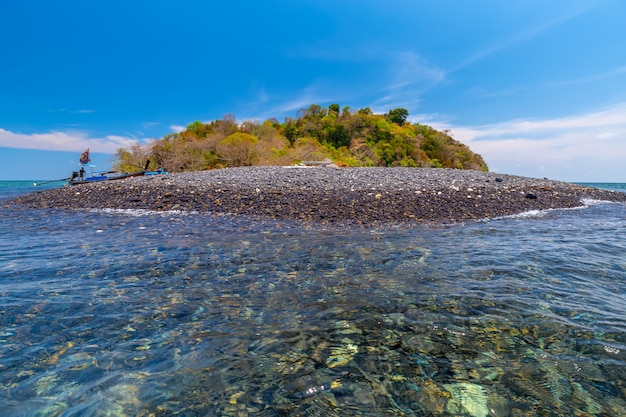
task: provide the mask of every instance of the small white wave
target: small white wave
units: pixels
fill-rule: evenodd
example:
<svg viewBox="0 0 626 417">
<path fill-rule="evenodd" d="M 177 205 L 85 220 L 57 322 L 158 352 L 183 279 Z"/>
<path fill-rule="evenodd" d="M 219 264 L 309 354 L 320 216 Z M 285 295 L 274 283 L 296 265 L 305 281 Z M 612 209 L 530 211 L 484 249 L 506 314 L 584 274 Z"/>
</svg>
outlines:
<svg viewBox="0 0 626 417">
<path fill-rule="evenodd" d="M 495 220 L 502 219 L 515 219 L 538 218 L 543 217 L 547 214 L 554 209 L 548 209 L 544 210 L 531 210 L 515 214 L 502 216 L 493 219 Z"/>
<path fill-rule="evenodd" d="M 531 210 L 515 214 L 502 216 L 491 219 L 485 219 L 488 220 L 513 219 L 518 219 L 541 218 L 553 212 L 558 211 L 583 210 L 589 207 L 604 204 L 623 204 L 623 203 L 605 200 L 589 199 L 581 199 L 582 205 L 577 207 L 563 208 L 552 208 L 540 210 Z"/>
<path fill-rule="evenodd" d="M 190 214 L 194 214 L 196 212 L 188 212 L 180 210 L 175 210 L 161 211 L 141 209 L 122 209 L 105 208 L 101 209 L 90 209 L 89 212 L 97 213 L 116 214 L 130 216 L 134 217 L 151 216 L 157 215 L 160 216 L 185 216 Z"/>
<path fill-rule="evenodd" d="M 586 199 L 581 199 L 582 204 L 583 203 L 585 207 L 603 204 L 624 204 L 624 203 L 607 200 L 590 199 L 584 198 Z"/>
<path fill-rule="evenodd" d="M 493 219 L 493 220 L 504 219 L 523 219 L 542 218 L 554 212 L 561 211 L 578 210 L 585 209 L 589 205 L 582 205 L 577 207 L 563 208 L 551 208 L 539 210 L 531 210 L 515 214 L 502 216 Z"/>
</svg>

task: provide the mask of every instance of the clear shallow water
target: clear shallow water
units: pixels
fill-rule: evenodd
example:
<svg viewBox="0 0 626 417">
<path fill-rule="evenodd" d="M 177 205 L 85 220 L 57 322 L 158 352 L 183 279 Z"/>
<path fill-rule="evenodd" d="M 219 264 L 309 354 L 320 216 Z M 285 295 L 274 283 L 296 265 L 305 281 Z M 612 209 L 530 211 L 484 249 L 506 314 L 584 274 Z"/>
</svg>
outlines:
<svg viewBox="0 0 626 417">
<path fill-rule="evenodd" d="M 0 208 L 0 415 L 120 416 L 125 415 L 393 415 L 626 415 L 626 297 L 626 213 L 622 204 L 595 204 L 583 209 L 550 211 L 542 214 L 453 227 L 392 230 L 321 230 L 280 223 L 250 224 L 245 220 L 181 215 L 132 215 L 127 212 L 12 211 Z"/>
</svg>

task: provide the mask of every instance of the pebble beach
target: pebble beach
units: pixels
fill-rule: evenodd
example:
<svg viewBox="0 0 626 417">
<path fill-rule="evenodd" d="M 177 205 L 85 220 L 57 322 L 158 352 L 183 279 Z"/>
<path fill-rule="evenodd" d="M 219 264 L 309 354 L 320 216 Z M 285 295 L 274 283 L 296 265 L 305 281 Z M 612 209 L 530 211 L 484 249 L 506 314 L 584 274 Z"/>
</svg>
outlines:
<svg viewBox="0 0 626 417">
<path fill-rule="evenodd" d="M 261 218 L 320 224 L 368 226 L 386 224 L 445 224 L 481 220 L 522 213 L 527 211 L 578 207 L 583 205 L 585 199 L 626 202 L 626 193 L 598 189 L 557 181 L 470 170 L 416 168 L 352 168 L 281 166 L 261 167 L 243 167 L 139 177 L 41 191 L 22 196 L 6 203 L 10 207 L 77 209 L 126 209 L 164 211 L 180 211 L 218 215 L 241 215 Z"/>
</svg>

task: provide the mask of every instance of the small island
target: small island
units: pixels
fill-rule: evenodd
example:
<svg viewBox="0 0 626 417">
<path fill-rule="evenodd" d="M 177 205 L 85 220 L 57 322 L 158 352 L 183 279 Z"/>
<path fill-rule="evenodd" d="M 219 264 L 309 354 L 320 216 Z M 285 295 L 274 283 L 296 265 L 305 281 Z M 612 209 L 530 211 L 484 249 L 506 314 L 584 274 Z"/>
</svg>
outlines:
<svg viewBox="0 0 626 417">
<path fill-rule="evenodd" d="M 210 123 L 194 122 L 181 132 L 169 134 L 151 143 L 117 150 L 115 168 L 121 172 L 167 169 L 168 175 L 134 177 L 118 181 L 98 182 L 34 193 L 9 201 L 8 206 L 72 209 L 123 209 L 235 215 L 322 225 L 347 225 L 370 226 L 400 224 L 447 224 L 495 218 L 529 211 L 583 206 L 585 199 L 626 202 L 626 193 L 615 192 L 579 186 L 563 182 L 491 173 L 482 157 L 451 137 L 448 131 L 441 132 L 423 124 L 409 122 L 407 109 L 397 108 L 381 115 L 364 108 L 354 111 L 333 103 L 327 108 L 314 104 L 298 112 L 297 118 L 287 118 L 281 123 L 276 120 L 237 122 L 230 114 Z"/>
</svg>

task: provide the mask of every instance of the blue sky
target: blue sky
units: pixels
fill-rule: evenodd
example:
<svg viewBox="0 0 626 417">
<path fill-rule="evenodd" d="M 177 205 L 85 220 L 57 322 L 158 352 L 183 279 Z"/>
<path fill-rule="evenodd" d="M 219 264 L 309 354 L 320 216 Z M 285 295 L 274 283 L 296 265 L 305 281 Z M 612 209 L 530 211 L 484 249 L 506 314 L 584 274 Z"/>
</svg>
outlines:
<svg viewBox="0 0 626 417">
<path fill-rule="evenodd" d="M 53 179 L 67 177 L 82 151 L 90 147 L 97 168 L 108 169 L 114 150 L 171 133 L 196 120 L 210 121 L 232 113 L 239 121 L 293 116 L 309 104 L 350 106 L 354 111 L 367 106 L 380 114 L 401 106 L 410 112 L 409 120 L 444 129 L 484 157 L 491 171 L 571 181 L 626 181 L 626 0 L 511 0 L 372 1 L 364 0 L 282 0 L 213 2 L 193 0 L 176 1 L 142 0 L 77 1 L 7 0 L 0 4 L 0 179 Z"/>
</svg>

